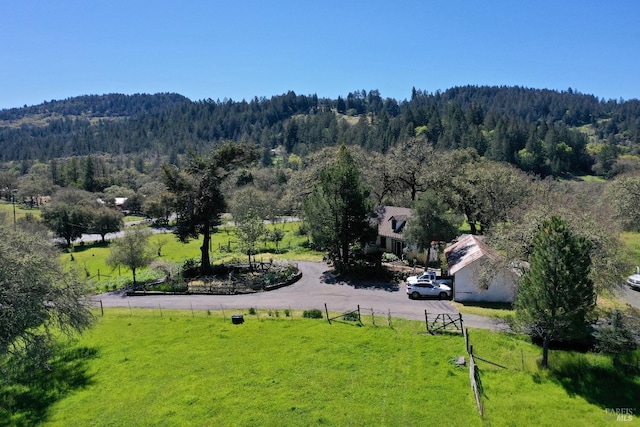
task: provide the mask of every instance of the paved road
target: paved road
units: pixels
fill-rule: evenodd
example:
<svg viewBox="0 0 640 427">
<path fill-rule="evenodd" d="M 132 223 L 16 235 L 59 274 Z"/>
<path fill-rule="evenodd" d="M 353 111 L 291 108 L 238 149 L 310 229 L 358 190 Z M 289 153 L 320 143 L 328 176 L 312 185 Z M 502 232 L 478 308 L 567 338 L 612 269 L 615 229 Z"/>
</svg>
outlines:
<svg viewBox="0 0 640 427">
<path fill-rule="evenodd" d="M 624 301 L 635 308 L 640 309 L 640 292 L 632 289 L 625 284 L 620 293 L 620 295 Z"/>
<path fill-rule="evenodd" d="M 448 313 L 457 315 L 458 311 L 449 301 L 429 300 L 408 300 L 404 283 L 399 286 L 386 283 L 374 283 L 344 282 L 336 280 L 325 263 L 299 262 L 299 267 L 303 274 L 302 278 L 294 284 L 277 290 L 244 295 L 162 295 L 127 297 L 121 291 L 95 296 L 96 301 L 101 299 L 104 307 L 136 307 L 174 309 L 214 310 L 225 309 L 267 308 L 280 309 L 324 309 L 325 302 L 329 310 L 338 312 L 355 310 L 358 304 L 365 313 L 370 313 L 372 308 L 376 315 L 386 316 L 390 312 L 393 317 L 422 320 L 426 309 L 430 313 Z M 463 315 L 466 326 L 488 329 L 509 330 L 504 322 L 494 319 L 470 315 Z"/>
</svg>

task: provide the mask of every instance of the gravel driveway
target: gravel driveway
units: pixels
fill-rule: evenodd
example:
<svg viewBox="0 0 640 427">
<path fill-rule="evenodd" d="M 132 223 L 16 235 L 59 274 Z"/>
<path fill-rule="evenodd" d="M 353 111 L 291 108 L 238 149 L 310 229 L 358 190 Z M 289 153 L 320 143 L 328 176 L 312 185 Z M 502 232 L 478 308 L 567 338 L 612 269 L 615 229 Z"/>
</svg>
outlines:
<svg viewBox="0 0 640 427">
<path fill-rule="evenodd" d="M 303 274 L 299 281 L 289 286 L 272 291 L 241 295 L 160 295 L 127 297 L 121 292 L 102 294 L 95 297 L 96 302 L 101 299 L 104 307 L 139 307 L 148 308 L 209 310 L 230 309 L 244 309 L 252 307 L 260 309 L 323 309 L 326 303 L 329 310 L 339 312 L 355 310 L 358 304 L 365 314 L 370 314 L 372 309 L 376 315 L 385 316 L 390 313 L 394 317 L 418 320 L 424 319 L 424 312 L 458 314 L 458 310 L 448 301 L 430 300 L 411 300 L 407 298 L 405 284 L 396 285 L 388 283 L 356 282 L 347 283 L 337 280 L 325 263 L 297 262 Z M 463 315 L 465 326 L 499 330 L 508 330 L 508 326 L 501 320 L 471 315 Z"/>
</svg>

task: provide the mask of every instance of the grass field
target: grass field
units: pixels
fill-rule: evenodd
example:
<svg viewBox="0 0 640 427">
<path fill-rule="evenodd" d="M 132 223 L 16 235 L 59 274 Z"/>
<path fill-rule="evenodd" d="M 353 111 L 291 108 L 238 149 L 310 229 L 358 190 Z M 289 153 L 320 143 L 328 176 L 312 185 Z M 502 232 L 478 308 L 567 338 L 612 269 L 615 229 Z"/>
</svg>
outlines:
<svg viewBox="0 0 640 427">
<path fill-rule="evenodd" d="M 13 224 L 14 217 L 13 214 L 13 204 L 2 200 L 0 203 L 0 222 L 4 221 L 5 223 L 9 224 Z M 30 214 L 37 218 L 40 218 L 40 209 L 36 208 L 32 209 L 25 208 L 23 205 L 17 204 L 15 206 L 15 217 L 17 221 L 24 217 L 28 214 Z"/>
<path fill-rule="evenodd" d="M 189 425 L 210 426 L 291 426 L 312 425 L 405 426 L 440 425 L 461 426 L 486 425 L 557 425 L 588 426 L 611 425 L 605 409 L 636 405 L 640 389 L 638 376 L 617 374 L 608 357 L 551 351 L 551 371 L 539 370 L 536 363 L 541 351 L 522 337 L 472 329 L 470 336 L 476 354 L 509 367 L 504 369 L 479 361 L 484 392 L 485 419 L 480 419 L 470 387 L 468 370 L 450 362 L 465 353 L 464 339 L 458 334 L 432 336 L 424 333 L 422 323 L 393 318 L 393 329 L 380 318 L 375 327 L 365 318 L 363 327 L 353 322 L 332 323 L 317 319 L 303 319 L 298 311 L 288 318 L 283 312 L 246 314 L 244 325 L 233 325 L 228 316 L 242 312 L 204 312 L 110 309 L 87 334 L 77 340 L 48 374 L 57 380 L 45 382 L 46 388 L 15 389 L 0 395 L 6 401 L 30 401 L 30 406 L 14 405 L 12 419 L 0 410 L 0 424 L 71 426 Z"/>
<path fill-rule="evenodd" d="M 112 268 L 105 263 L 110 251 L 108 242 L 104 244 L 98 242 L 93 244 L 75 245 L 72 253 L 65 253 L 61 255 L 61 260 L 70 267 L 78 269 L 80 273 L 91 279 L 98 290 L 115 286 L 119 288 L 130 284 L 132 278 L 130 270 L 126 267 Z M 302 261 L 318 261 L 322 259 L 322 253 L 303 248 L 307 238 L 298 234 L 299 223 L 276 224 L 277 227 L 284 227 L 285 235 L 279 246 L 280 252 L 276 253 L 273 242 L 259 242 L 258 247 L 262 252 L 254 256 L 257 261 L 267 261 L 271 259 L 286 259 Z M 161 255 L 156 259 L 177 263 L 181 263 L 188 259 L 199 259 L 202 242 L 202 238 L 193 240 L 187 243 L 180 243 L 174 234 L 153 234 L 149 240 L 149 246 L 155 253 L 161 245 Z M 223 262 L 236 259 L 245 262 L 246 256 L 238 252 L 238 240 L 232 228 L 227 230 L 222 227 L 212 237 L 210 256 L 213 263 Z M 138 280 L 145 280 L 161 274 L 152 272 L 147 269 L 141 269 L 137 274 Z"/>
</svg>

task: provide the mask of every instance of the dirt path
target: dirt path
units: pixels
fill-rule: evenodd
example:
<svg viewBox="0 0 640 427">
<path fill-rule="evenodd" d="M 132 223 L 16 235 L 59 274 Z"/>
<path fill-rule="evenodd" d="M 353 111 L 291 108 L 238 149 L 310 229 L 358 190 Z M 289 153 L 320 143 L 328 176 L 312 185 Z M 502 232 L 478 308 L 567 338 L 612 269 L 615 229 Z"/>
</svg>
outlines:
<svg viewBox="0 0 640 427">
<path fill-rule="evenodd" d="M 148 308 L 209 310 L 231 309 L 235 308 L 242 309 L 253 307 L 261 309 L 323 309 L 326 303 L 330 311 L 346 311 L 355 310 L 359 304 L 364 313 L 370 314 L 372 309 L 376 315 L 397 317 L 418 320 L 424 319 L 425 309 L 430 313 L 443 313 L 458 314 L 458 310 L 448 301 L 430 300 L 411 300 L 407 298 L 404 284 L 398 285 L 380 282 L 354 282 L 348 283 L 337 280 L 325 263 L 298 262 L 304 276 L 293 285 L 276 290 L 245 295 L 168 295 L 128 297 L 119 292 L 98 295 L 94 299 L 102 301 L 104 307 L 143 307 Z M 506 323 L 497 319 L 471 315 L 462 315 L 466 326 L 498 330 L 508 330 Z"/>
</svg>

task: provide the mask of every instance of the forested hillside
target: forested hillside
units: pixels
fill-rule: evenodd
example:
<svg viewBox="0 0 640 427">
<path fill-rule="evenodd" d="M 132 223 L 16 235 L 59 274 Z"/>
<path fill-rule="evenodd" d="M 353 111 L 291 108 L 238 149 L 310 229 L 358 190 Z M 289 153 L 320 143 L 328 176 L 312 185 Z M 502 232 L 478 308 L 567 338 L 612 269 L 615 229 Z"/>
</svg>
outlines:
<svg viewBox="0 0 640 427">
<path fill-rule="evenodd" d="M 202 151 L 226 140 L 256 143 L 262 153 L 263 164 L 270 164 L 272 149 L 281 148 L 287 153 L 305 155 L 325 147 L 344 143 L 384 153 L 400 142 L 419 135 L 436 149 L 472 148 L 490 160 L 505 161 L 539 175 L 590 174 L 609 176 L 621 172 L 625 162 L 615 162 L 620 155 L 636 155 L 640 153 L 640 100 L 606 101 L 570 90 L 561 92 L 517 87 L 487 87 L 465 86 L 434 93 L 413 89 L 409 100 L 384 99 L 377 90 L 358 90 L 336 99 L 319 98 L 315 95 L 298 95 L 293 92 L 269 98 L 255 98 L 249 101 L 215 100 L 192 101 L 178 94 L 84 96 L 28 107 L 0 110 L 0 162 L 20 161 L 25 171 L 33 162 L 101 153 L 114 155 L 133 154 L 148 159 L 162 157 L 174 162 L 187 150 Z"/>
</svg>

